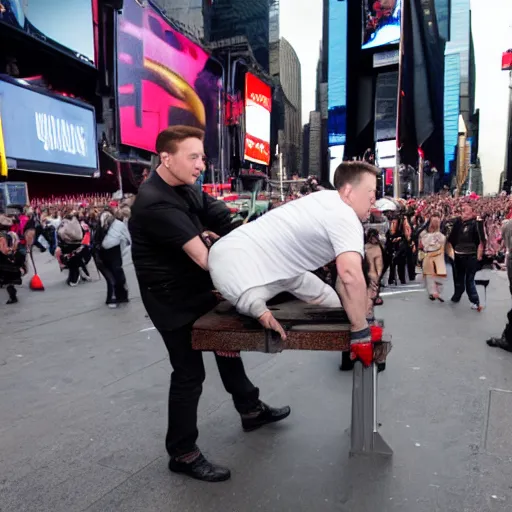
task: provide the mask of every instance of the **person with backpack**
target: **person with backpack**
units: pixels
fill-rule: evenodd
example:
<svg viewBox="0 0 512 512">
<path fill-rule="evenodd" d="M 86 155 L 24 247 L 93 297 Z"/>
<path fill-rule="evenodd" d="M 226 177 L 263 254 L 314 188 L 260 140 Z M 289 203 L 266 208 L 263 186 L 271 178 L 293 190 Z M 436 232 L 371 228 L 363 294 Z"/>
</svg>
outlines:
<svg viewBox="0 0 512 512">
<path fill-rule="evenodd" d="M 88 247 L 84 240 L 86 236 L 86 227 L 78 219 L 76 212 L 73 211 L 66 215 L 59 227 L 57 233 L 58 243 L 58 247 L 55 252 L 55 256 L 60 266 L 61 270 L 68 269 L 68 273 L 67 284 L 72 287 L 77 286 L 81 280 L 87 281 L 91 280 L 87 267 L 90 257 L 90 252 Z"/>
<path fill-rule="evenodd" d="M 93 249 L 94 257 L 98 270 L 104 276 L 107 286 L 107 294 L 106 303 L 109 308 L 116 309 L 118 305 L 129 301 L 125 274 L 123 268 L 123 254 L 125 249 L 131 245 L 131 238 L 126 224 L 116 218 L 112 211 L 106 210 L 100 214 L 98 225 L 93 237 Z"/>
</svg>

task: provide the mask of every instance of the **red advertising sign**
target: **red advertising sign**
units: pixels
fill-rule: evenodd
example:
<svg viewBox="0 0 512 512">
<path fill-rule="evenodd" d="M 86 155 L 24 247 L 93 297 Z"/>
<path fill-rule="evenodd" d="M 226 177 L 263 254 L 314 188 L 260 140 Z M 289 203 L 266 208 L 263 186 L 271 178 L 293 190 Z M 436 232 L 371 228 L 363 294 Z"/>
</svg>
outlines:
<svg viewBox="0 0 512 512">
<path fill-rule="evenodd" d="M 272 104 L 271 91 L 271 87 L 250 73 L 246 73 L 245 96 L 246 125 L 244 159 L 265 165 L 270 165 L 270 117 Z"/>
<path fill-rule="evenodd" d="M 512 49 L 510 49 L 502 54 L 502 70 L 509 71 L 507 70 L 512 70 Z"/>
</svg>

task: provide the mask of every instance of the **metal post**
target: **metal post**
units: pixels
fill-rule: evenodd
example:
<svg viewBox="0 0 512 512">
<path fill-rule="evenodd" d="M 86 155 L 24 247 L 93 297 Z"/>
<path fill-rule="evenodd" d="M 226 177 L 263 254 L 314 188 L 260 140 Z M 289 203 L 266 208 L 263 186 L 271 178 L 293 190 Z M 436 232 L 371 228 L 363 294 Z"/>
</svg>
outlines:
<svg viewBox="0 0 512 512">
<path fill-rule="evenodd" d="M 116 162 L 117 172 L 118 183 L 119 187 L 119 191 L 121 195 L 121 197 L 122 199 L 124 195 L 123 192 L 122 177 L 121 168 L 121 164 L 120 162 Z"/>
<path fill-rule="evenodd" d="M 392 455 L 392 450 L 389 446 L 383 439 L 378 431 L 378 423 L 377 416 L 378 406 L 377 399 L 378 371 L 377 366 L 374 362 L 370 367 L 364 367 L 360 361 L 356 361 L 354 365 L 353 372 L 352 413 L 351 438 L 351 444 L 350 455 L 367 454 L 376 454 L 388 456 Z"/>
<path fill-rule="evenodd" d="M 401 21 L 401 32 L 399 44 L 399 55 L 398 78 L 397 105 L 396 137 L 396 159 L 393 177 L 393 194 L 395 199 L 401 198 L 401 190 L 400 175 L 399 171 L 400 167 L 400 126 L 401 98 L 402 76 L 402 67 L 404 47 L 403 41 L 404 37 L 404 19 L 405 7 L 407 3 L 407 0 L 402 0 Z"/>
<path fill-rule="evenodd" d="M 220 60 L 210 55 L 210 59 L 217 63 L 220 67 L 222 71 L 222 85 L 218 93 L 218 121 L 217 125 L 218 133 L 218 147 L 219 155 L 218 162 L 220 169 L 220 179 L 223 184 L 225 177 L 225 156 L 224 152 L 225 132 L 225 99 L 227 87 L 226 86 L 226 79 L 227 77 L 224 65 Z M 212 183 L 214 183 L 215 179 L 212 179 Z"/>
<path fill-rule="evenodd" d="M 418 168 L 418 196 L 422 195 L 424 191 L 424 158 L 420 155 L 419 159 Z M 431 193 L 434 192 L 430 190 L 426 193 Z"/>
<path fill-rule="evenodd" d="M 279 152 L 279 171 L 280 191 L 280 200 L 284 202 L 284 197 L 283 178 L 283 169 L 282 154 L 283 153 Z"/>
<path fill-rule="evenodd" d="M 510 71 L 509 76 L 509 97 L 508 118 L 507 143 L 505 157 L 505 176 L 510 188 L 512 180 L 512 71 Z"/>
</svg>

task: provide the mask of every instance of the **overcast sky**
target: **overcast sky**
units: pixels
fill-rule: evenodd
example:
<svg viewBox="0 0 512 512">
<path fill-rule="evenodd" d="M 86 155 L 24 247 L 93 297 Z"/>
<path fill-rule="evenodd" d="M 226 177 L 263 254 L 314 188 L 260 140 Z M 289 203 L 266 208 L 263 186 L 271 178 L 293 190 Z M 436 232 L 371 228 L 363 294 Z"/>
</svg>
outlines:
<svg viewBox="0 0 512 512">
<path fill-rule="evenodd" d="M 320 42 L 322 38 L 322 0 L 280 0 L 280 35 L 288 40 L 295 50 L 301 62 L 302 82 L 302 118 L 304 123 L 309 122 L 309 112 L 315 109 L 316 69 L 319 56 Z"/>
<path fill-rule="evenodd" d="M 508 103 L 509 91 L 508 86 L 509 74 L 501 70 L 501 53 L 512 46 L 512 0 L 494 0 L 486 2 L 482 0 L 471 0 L 473 38 L 475 50 L 476 78 L 476 92 L 475 107 L 480 109 L 479 152 L 482 168 L 485 193 L 497 192 L 500 173 L 504 170 L 507 129 Z"/>
</svg>

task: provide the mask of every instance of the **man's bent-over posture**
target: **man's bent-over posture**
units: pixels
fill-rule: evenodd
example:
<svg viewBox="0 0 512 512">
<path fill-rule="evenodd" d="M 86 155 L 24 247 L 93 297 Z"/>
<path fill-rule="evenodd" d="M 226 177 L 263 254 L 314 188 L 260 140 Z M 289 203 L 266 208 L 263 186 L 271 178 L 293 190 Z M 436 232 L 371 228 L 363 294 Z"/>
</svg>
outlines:
<svg viewBox="0 0 512 512">
<path fill-rule="evenodd" d="M 265 303 L 281 292 L 289 292 L 307 303 L 330 307 L 341 307 L 340 299 L 335 291 L 311 272 L 335 260 L 338 274 L 337 289 L 352 326 L 352 342 L 369 341 L 369 330 L 366 317 L 367 305 L 367 291 L 362 265 L 364 254 L 364 233 L 361 221 L 366 219 L 375 197 L 377 169 L 369 164 L 360 162 L 341 163 L 334 174 L 335 191 L 320 191 L 290 202 L 267 213 L 258 219 L 235 230 L 216 242 L 210 250 L 208 265 L 213 282 L 218 292 L 236 307 L 240 313 L 257 318 L 264 327 L 275 330 L 285 339 L 286 334 Z"/>
</svg>

